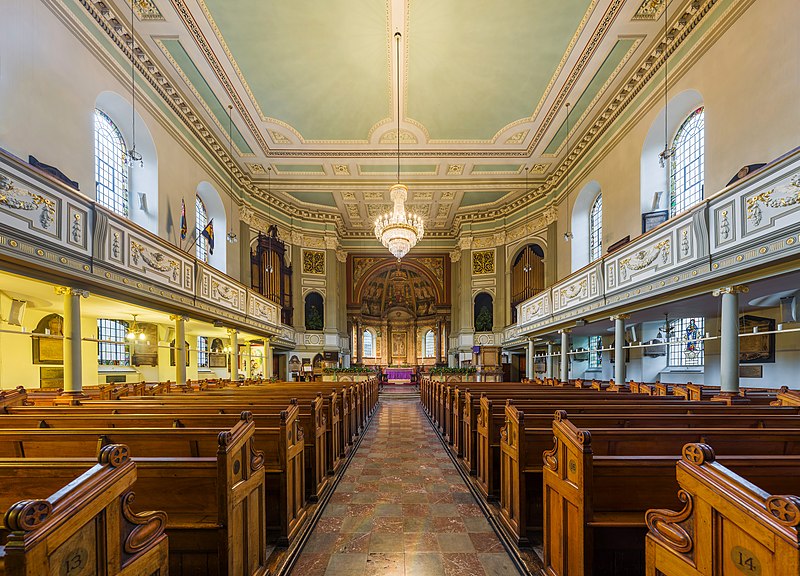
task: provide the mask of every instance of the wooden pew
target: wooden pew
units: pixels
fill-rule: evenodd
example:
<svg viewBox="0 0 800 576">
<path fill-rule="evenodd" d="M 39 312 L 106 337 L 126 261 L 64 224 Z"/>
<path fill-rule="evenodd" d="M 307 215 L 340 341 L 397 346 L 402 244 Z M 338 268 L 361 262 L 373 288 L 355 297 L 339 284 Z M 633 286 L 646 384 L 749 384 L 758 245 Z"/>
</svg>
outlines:
<svg viewBox="0 0 800 576">
<path fill-rule="evenodd" d="M 712 444 L 726 455 L 758 454 L 775 456 L 800 454 L 800 430 L 736 428 L 670 429 L 578 429 L 561 413 L 553 422 L 554 448 L 544 453 L 543 479 L 544 525 L 544 555 L 545 573 L 553 576 L 603 574 L 631 575 L 641 574 L 644 568 L 644 512 L 651 507 L 674 508 L 677 484 L 666 457 L 679 452 L 684 444 L 704 441 Z"/>
<path fill-rule="evenodd" d="M 646 576 L 714 576 L 721 574 L 788 576 L 800 574 L 800 497 L 787 495 L 798 490 L 797 479 L 800 474 L 799 461 L 794 458 L 770 458 L 756 457 L 740 463 L 719 464 L 711 447 L 705 444 L 688 444 L 683 448 L 682 458 L 677 465 L 678 496 L 683 505 L 682 510 L 650 509 L 645 516 L 648 533 L 646 539 Z M 736 473 L 725 466 L 734 464 Z"/>
<path fill-rule="evenodd" d="M 99 448 L 110 443 L 124 443 L 142 457 L 167 458 L 183 458 L 216 457 L 218 453 L 218 436 L 229 428 L 229 424 L 208 428 L 91 428 L 19 430 L 0 429 L 0 456 L 10 458 L 44 457 L 56 453 L 66 457 L 89 457 Z M 281 544 L 287 544 L 294 538 L 305 519 L 307 512 L 304 507 L 303 480 L 303 434 L 297 418 L 297 406 L 291 406 L 280 414 L 280 425 L 275 428 L 254 428 L 249 434 L 254 437 L 256 430 L 262 439 L 261 444 L 269 448 L 259 457 L 264 463 L 266 509 L 272 512 L 264 516 L 267 536 Z M 252 415 L 248 413 L 248 422 L 252 423 Z"/>
<path fill-rule="evenodd" d="M 11 503 L 4 502 L 4 525 L 7 535 L 4 546 L 0 551 L 0 573 L 9 576 L 40 576 L 46 574 L 103 574 L 107 576 L 133 576 L 145 574 L 166 574 L 168 570 L 168 542 L 164 531 L 167 521 L 165 512 L 135 513 L 130 506 L 134 498 L 131 488 L 137 477 L 136 465 L 129 459 L 127 447 L 120 445 L 110 445 L 101 450 L 94 466 L 86 470 L 87 462 L 69 464 L 71 470 L 66 483 L 46 465 L 36 468 L 55 481 L 56 491 L 46 499 L 37 499 L 34 495 L 53 488 L 37 482 L 32 488 L 30 498 Z M 16 463 L 17 478 L 28 480 L 24 464 Z M 4 483 L 6 498 L 11 496 L 9 483 Z M 48 463 L 57 468 L 60 461 L 52 459 Z"/>
</svg>

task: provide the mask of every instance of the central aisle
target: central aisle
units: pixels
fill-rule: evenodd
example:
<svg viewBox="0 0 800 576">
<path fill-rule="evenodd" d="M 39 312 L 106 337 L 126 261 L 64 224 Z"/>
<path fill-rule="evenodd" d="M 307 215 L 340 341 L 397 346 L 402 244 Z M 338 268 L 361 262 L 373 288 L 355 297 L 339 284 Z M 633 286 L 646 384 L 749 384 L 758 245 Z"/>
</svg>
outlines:
<svg viewBox="0 0 800 576">
<path fill-rule="evenodd" d="M 368 575 L 451 576 L 518 575 L 517 571 L 463 481 L 430 425 L 417 400 L 392 400 L 382 394 L 379 408 L 363 440 L 292 571 L 293 576 L 353 576 Z"/>
</svg>

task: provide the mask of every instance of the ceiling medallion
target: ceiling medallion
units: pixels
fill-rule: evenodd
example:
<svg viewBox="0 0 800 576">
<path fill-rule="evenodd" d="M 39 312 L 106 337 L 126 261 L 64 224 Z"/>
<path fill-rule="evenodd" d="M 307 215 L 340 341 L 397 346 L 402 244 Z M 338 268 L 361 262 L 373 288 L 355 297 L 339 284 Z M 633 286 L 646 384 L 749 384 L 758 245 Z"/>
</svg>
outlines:
<svg viewBox="0 0 800 576">
<path fill-rule="evenodd" d="M 405 212 L 405 202 L 408 198 L 408 187 L 400 183 L 400 102 L 400 45 L 401 35 L 398 31 L 395 35 L 396 43 L 397 103 L 397 183 L 390 188 L 390 198 L 394 204 L 392 212 L 380 216 L 375 220 L 374 232 L 376 237 L 399 261 L 421 240 L 424 234 L 424 223 L 420 216 Z"/>
</svg>

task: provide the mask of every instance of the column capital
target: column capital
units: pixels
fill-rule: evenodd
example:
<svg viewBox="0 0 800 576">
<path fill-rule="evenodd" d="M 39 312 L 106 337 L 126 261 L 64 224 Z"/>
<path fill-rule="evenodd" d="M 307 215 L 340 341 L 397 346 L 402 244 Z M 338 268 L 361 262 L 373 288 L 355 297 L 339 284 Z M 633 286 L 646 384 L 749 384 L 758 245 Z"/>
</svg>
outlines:
<svg viewBox="0 0 800 576">
<path fill-rule="evenodd" d="M 238 336 L 238 332 L 239 332 L 237 328 L 229 328 L 228 327 L 227 332 L 231 337 L 235 336 Z"/>
<path fill-rule="evenodd" d="M 171 320 L 176 321 L 180 320 L 186 322 L 190 320 L 189 316 L 183 315 L 174 315 L 174 314 L 169 316 L 170 321 Z"/>
<path fill-rule="evenodd" d="M 720 288 L 716 289 L 711 293 L 715 296 L 719 296 L 723 294 L 730 294 L 745 293 L 749 292 L 749 287 L 743 284 L 741 285 L 733 285 Z"/>
<path fill-rule="evenodd" d="M 571 329 L 569 328 L 559 329 L 558 332 L 560 334 L 569 334 L 571 333 Z"/>
<path fill-rule="evenodd" d="M 61 295 L 73 295 L 85 298 L 89 298 L 90 292 L 86 290 L 68 287 L 56 286 L 54 288 L 56 294 Z"/>
<path fill-rule="evenodd" d="M 630 318 L 630 314 L 629 314 L 621 313 L 623 314 L 618 314 L 610 316 L 609 320 L 613 321 L 620 320 L 626 320 Z"/>
</svg>

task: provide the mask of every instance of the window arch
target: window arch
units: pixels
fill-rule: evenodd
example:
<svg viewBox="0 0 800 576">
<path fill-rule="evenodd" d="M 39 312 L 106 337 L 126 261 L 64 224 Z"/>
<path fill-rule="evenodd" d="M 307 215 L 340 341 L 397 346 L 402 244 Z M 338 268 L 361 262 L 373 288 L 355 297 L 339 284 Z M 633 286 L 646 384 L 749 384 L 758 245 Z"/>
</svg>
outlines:
<svg viewBox="0 0 800 576">
<path fill-rule="evenodd" d="M 575 271 L 589 264 L 591 251 L 590 246 L 590 217 L 596 200 L 601 194 L 601 187 L 598 181 L 594 180 L 585 184 L 578 193 L 573 204 L 569 229 L 573 234 L 568 241 L 568 246 L 564 247 L 571 253 L 571 271 Z M 602 242 L 600 237 L 600 245 L 602 248 Z"/>
<path fill-rule="evenodd" d="M 202 233 L 208 223 L 208 213 L 205 204 L 198 194 L 195 197 L 195 211 L 196 257 L 204 262 L 208 262 L 209 256 L 209 250 L 208 241 Z"/>
<path fill-rule="evenodd" d="M 428 330 L 425 334 L 423 340 L 424 347 L 423 352 L 423 357 L 427 358 L 431 358 L 435 357 L 435 338 L 433 330 Z"/>
<path fill-rule="evenodd" d="M 602 253 L 602 194 L 598 194 L 593 203 L 589 215 L 589 262 L 593 261 L 601 257 Z"/>
<path fill-rule="evenodd" d="M 375 337 L 369 329 L 365 329 L 362 336 L 362 340 L 363 356 L 366 358 L 375 358 Z"/>
<path fill-rule="evenodd" d="M 305 298 L 305 330 L 320 331 L 324 329 L 324 302 L 322 296 L 316 292 L 309 292 Z"/>
<path fill-rule="evenodd" d="M 95 109 L 94 121 L 95 141 L 95 163 L 96 199 L 98 203 L 116 213 L 127 217 L 129 212 L 128 168 L 126 164 L 127 150 L 122 134 L 117 126 L 108 115 L 99 109 Z"/>
<path fill-rule="evenodd" d="M 493 329 L 493 299 L 491 295 L 485 292 L 481 292 L 475 297 L 474 304 L 474 330 L 477 332 L 491 332 Z"/>
<path fill-rule="evenodd" d="M 670 162 L 670 217 L 674 216 L 703 200 L 704 176 L 704 107 L 699 107 L 688 116 L 678 130 L 672 144 L 674 152 Z"/>
</svg>

